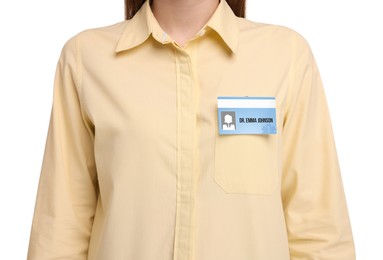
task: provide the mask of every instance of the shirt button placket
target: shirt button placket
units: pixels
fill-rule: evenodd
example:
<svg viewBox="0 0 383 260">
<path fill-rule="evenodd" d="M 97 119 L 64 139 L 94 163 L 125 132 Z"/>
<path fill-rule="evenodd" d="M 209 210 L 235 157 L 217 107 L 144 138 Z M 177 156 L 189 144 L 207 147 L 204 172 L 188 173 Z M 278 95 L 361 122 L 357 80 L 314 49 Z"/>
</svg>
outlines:
<svg viewBox="0 0 383 260">
<path fill-rule="evenodd" d="M 196 126 L 195 121 L 196 115 L 195 115 L 193 95 L 194 88 L 193 79 L 193 69 L 190 56 L 186 49 L 175 46 L 175 52 L 177 75 L 177 165 L 177 182 L 176 225 L 174 251 L 174 260 L 192 260 L 193 251 L 193 229 L 194 185 L 195 160 L 194 155 L 194 147 Z"/>
</svg>

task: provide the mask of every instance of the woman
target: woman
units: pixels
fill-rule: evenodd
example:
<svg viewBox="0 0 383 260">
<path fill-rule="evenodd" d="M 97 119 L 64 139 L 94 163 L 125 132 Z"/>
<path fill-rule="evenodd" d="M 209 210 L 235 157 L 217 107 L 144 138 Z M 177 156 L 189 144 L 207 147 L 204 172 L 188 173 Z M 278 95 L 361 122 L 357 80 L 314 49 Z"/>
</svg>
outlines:
<svg viewBox="0 0 383 260">
<path fill-rule="evenodd" d="M 285 260 L 290 259 L 355 260 L 353 241 L 324 91 L 316 63 L 309 46 L 303 37 L 289 28 L 253 22 L 244 18 L 245 1 L 213 0 L 168 0 L 138 1 L 126 0 L 126 21 L 102 28 L 86 30 L 73 37 L 65 44 L 57 66 L 52 110 L 31 233 L 28 259 L 155 260 Z M 234 126 L 224 128 L 229 119 Z"/>
</svg>

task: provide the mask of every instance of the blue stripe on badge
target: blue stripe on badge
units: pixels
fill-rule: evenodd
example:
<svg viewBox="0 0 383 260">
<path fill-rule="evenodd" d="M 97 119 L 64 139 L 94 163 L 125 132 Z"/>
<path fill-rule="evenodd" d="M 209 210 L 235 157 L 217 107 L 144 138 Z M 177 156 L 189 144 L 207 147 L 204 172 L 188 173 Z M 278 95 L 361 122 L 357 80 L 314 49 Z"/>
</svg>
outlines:
<svg viewBox="0 0 383 260">
<path fill-rule="evenodd" d="M 222 97 L 218 97 L 218 99 L 251 99 L 266 100 L 275 100 L 275 98 L 273 97 L 256 97 L 246 96 L 240 97 L 236 97 L 224 96 L 226 97 L 220 96 Z"/>
</svg>

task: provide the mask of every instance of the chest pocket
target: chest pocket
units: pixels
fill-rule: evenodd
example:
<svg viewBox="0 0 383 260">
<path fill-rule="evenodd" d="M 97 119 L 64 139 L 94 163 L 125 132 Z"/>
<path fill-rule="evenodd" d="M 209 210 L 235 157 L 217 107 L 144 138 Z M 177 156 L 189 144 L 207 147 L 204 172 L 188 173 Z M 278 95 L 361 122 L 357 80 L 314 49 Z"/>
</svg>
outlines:
<svg viewBox="0 0 383 260">
<path fill-rule="evenodd" d="M 275 189 L 277 184 L 278 170 L 278 152 L 277 154 L 278 140 L 277 135 L 251 135 L 244 134 L 240 135 L 216 135 L 215 142 L 215 165 L 214 178 L 216 182 L 227 193 L 253 194 L 264 195 L 271 195 Z"/>
</svg>

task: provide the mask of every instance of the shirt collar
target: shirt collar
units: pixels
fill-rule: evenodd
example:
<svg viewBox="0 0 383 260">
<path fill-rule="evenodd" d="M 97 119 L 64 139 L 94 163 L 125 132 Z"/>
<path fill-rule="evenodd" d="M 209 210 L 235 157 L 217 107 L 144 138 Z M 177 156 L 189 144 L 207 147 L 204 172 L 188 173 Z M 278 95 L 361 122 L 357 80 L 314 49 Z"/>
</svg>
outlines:
<svg viewBox="0 0 383 260">
<path fill-rule="evenodd" d="M 137 46 L 145 41 L 151 35 L 158 41 L 164 44 L 169 42 L 169 37 L 160 26 L 153 13 L 150 6 L 150 1 L 146 0 L 143 5 L 131 19 L 126 22 L 126 26 L 119 41 L 115 50 L 117 53 Z M 212 16 L 198 34 L 202 35 L 206 29 L 213 29 L 230 49 L 234 53 L 237 49 L 239 33 L 237 18 L 231 8 L 225 0 L 220 0 L 220 2 Z"/>
</svg>

